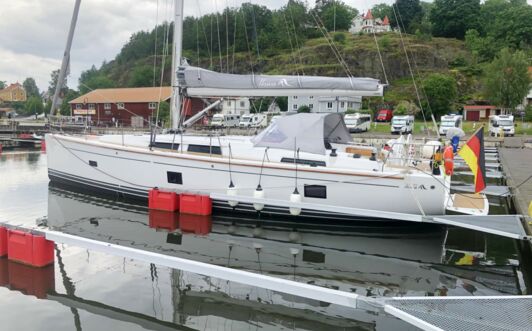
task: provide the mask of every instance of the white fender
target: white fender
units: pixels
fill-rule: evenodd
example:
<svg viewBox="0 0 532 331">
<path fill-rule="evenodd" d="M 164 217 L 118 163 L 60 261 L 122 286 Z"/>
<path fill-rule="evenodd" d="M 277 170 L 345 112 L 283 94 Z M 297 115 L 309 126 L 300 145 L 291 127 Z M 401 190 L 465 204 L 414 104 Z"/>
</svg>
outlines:
<svg viewBox="0 0 532 331">
<path fill-rule="evenodd" d="M 264 199 L 265 195 L 264 190 L 262 189 L 257 188 L 254 192 L 253 197 L 259 199 Z M 255 210 L 260 211 L 264 208 L 264 204 L 262 203 L 254 203 L 253 206 Z"/>
<path fill-rule="evenodd" d="M 302 202 L 302 198 L 300 194 L 298 193 L 292 193 L 290 196 L 290 202 L 300 203 Z M 301 208 L 291 207 L 290 208 L 290 214 L 296 216 L 300 215 L 301 211 Z"/>
<path fill-rule="evenodd" d="M 230 196 L 237 196 L 238 192 L 237 188 L 234 186 L 229 186 L 227 190 L 227 195 Z M 233 200 L 229 200 L 228 203 L 231 207 L 235 207 L 238 205 L 238 201 Z"/>
</svg>

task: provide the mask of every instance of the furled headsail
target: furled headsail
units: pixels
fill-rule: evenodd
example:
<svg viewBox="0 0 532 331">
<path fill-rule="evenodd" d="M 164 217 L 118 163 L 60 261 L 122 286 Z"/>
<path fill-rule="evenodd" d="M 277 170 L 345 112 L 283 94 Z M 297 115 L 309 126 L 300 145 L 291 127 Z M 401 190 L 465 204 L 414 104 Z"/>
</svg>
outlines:
<svg viewBox="0 0 532 331">
<path fill-rule="evenodd" d="M 295 95 L 302 96 L 310 95 L 317 96 L 383 96 L 383 86 L 377 79 L 369 78 L 344 77 L 301 76 L 248 74 L 244 75 L 220 73 L 192 66 L 186 65 L 178 68 L 177 73 L 178 83 L 180 87 L 185 89 L 187 96 L 221 96 L 246 96 L 250 97 L 273 96 L 291 96 Z"/>
</svg>

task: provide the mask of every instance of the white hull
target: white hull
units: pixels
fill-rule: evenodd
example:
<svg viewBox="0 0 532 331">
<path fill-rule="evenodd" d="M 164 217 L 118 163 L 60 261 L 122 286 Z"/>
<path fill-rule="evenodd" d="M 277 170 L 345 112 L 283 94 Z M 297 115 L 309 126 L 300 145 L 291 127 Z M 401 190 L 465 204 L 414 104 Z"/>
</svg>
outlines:
<svg viewBox="0 0 532 331">
<path fill-rule="evenodd" d="M 239 195 L 252 196 L 259 182 L 259 176 L 262 168 L 261 185 L 265 193 L 265 198 L 288 200 L 295 187 L 295 166 L 291 163 L 267 162 L 261 167 L 262 155 L 259 160 L 232 158 L 231 163 L 231 171 L 229 171 L 229 159 L 225 156 L 213 156 L 171 151 L 151 150 L 147 147 L 136 147 L 105 142 L 96 138 L 74 137 L 59 135 L 46 135 L 49 175 L 52 180 L 60 180 L 100 189 L 118 192 L 133 196 L 145 198 L 149 189 L 155 187 L 179 191 L 205 194 L 216 193 L 226 193 L 231 177 Z M 421 213 L 419 205 L 427 215 L 444 215 L 446 189 L 445 180 L 415 171 L 407 175 L 404 170 L 352 170 L 348 168 L 316 167 L 299 165 L 297 173 L 297 187 L 302 196 L 302 201 L 309 203 L 417 214 Z M 304 196 L 304 185 L 326 185 L 326 198 L 310 198 Z M 168 183 L 167 171 L 182 173 L 182 184 Z M 229 208 L 228 203 L 219 201 L 214 206 Z M 279 213 L 288 214 L 288 210 L 278 209 Z M 288 157 L 291 151 L 284 151 Z"/>
</svg>

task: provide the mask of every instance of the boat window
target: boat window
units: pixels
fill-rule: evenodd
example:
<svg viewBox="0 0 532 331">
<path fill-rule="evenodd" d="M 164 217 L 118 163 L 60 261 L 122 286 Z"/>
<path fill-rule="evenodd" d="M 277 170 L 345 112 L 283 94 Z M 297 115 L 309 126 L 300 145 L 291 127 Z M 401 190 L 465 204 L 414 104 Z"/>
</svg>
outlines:
<svg viewBox="0 0 532 331">
<path fill-rule="evenodd" d="M 309 165 L 313 167 L 321 166 L 325 167 L 326 166 L 326 162 L 325 161 L 321 161 L 302 159 L 297 159 L 296 162 L 298 164 Z M 294 163 L 294 158 L 291 158 L 283 157 L 281 160 L 282 163 Z"/>
<path fill-rule="evenodd" d="M 197 145 L 190 144 L 192 145 L 188 145 L 188 147 L 187 151 L 190 152 L 200 153 L 211 154 L 221 155 L 222 154 L 220 146 Z"/>
<path fill-rule="evenodd" d="M 89 160 L 89 165 L 93 167 L 97 167 L 97 162 L 95 161 Z"/>
<path fill-rule="evenodd" d="M 151 145 L 151 147 L 166 149 L 178 150 L 179 149 L 179 145 L 178 143 L 164 142 L 153 142 Z"/>
<path fill-rule="evenodd" d="M 305 197 L 314 198 L 326 199 L 327 197 L 326 186 L 322 185 L 305 185 L 304 188 L 304 195 Z"/>
<path fill-rule="evenodd" d="M 183 184 L 182 179 L 182 173 L 178 172 L 175 172 L 167 171 L 167 179 L 168 183 L 177 184 Z"/>
</svg>

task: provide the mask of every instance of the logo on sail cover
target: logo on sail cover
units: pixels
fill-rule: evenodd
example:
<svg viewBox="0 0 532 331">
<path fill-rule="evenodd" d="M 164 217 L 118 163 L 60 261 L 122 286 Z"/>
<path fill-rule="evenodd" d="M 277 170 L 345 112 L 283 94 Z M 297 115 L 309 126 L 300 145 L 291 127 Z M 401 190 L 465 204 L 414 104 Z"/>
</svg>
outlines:
<svg viewBox="0 0 532 331">
<path fill-rule="evenodd" d="M 270 80 L 265 79 L 261 79 L 259 82 L 259 87 L 263 88 L 267 88 L 286 87 L 291 87 L 293 86 L 289 83 L 288 82 L 286 78 L 283 78 L 278 80 L 268 79 Z"/>
</svg>

